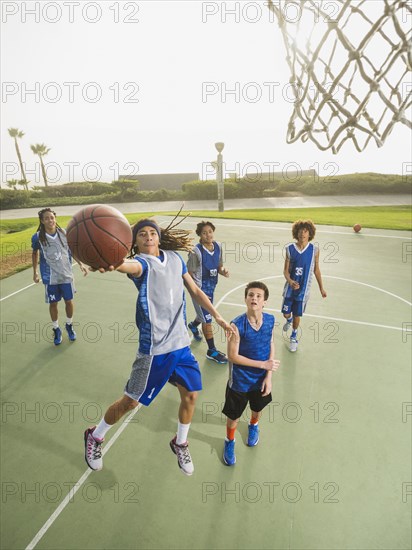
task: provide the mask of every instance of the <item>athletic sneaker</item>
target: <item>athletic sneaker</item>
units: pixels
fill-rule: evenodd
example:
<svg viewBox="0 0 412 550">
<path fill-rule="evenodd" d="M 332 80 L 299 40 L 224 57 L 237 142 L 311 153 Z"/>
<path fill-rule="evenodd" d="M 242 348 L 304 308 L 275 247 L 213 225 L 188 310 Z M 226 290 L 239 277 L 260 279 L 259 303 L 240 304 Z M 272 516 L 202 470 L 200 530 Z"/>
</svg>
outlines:
<svg viewBox="0 0 412 550">
<path fill-rule="evenodd" d="M 207 352 L 206 356 L 207 358 L 216 362 L 220 364 L 226 364 L 228 360 L 225 354 L 222 353 L 215 349 L 208 349 Z"/>
<path fill-rule="evenodd" d="M 72 342 L 76 340 L 76 334 L 73 328 L 72 324 L 66 323 L 65 327 L 70 341 Z"/>
<path fill-rule="evenodd" d="M 285 332 L 289 331 L 288 330 L 292 325 L 292 323 L 293 317 L 290 317 L 288 321 L 287 319 L 285 323 L 283 326 L 283 331 Z"/>
<path fill-rule="evenodd" d="M 226 465 L 231 466 L 235 464 L 236 463 L 235 448 L 235 440 L 229 440 L 225 437 L 224 444 L 223 460 Z"/>
<path fill-rule="evenodd" d="M 56 346 L 61 344 L 62 340 L 62 333 L 60 328 L 58 326 L 57 328 L 53 328 L 54 336 L 54 343 Z"/>
<path fill-rule="evenodd" d="M 289 350 L 292 352 L 296 352 L 297 350 L 298 344 L 298 340 L 296 338 L 292 338 L 291 336 L 290 341 L 290 345 Z"/>
<path fill-rule="evenodd" d="M 93 470 L 100 470 L 103 468 L 102 451 L 101 447 L 104 440 L 96 440 L 92 435 L 97 426 L 87 429 L 84 433 L 85 455 L 85 460 L 89 467 Z"/>
<path fill-rule="evenodd" d="M 170 442 L 170 446 L 175 455 L 176 454 L 179 467 L 184 474 L 188 476 L 192 475 L 194 471 L 194 467 L 187 442 L 180 445 L 176 443 L 176 435 Z"/>
<path fill-rule="evenodd" d="M 258 424 L 249 424 L 248 429 L 248 436 L 247 445 L 250 446 L 255 446 L 258 444 L 259 440 L 259 428 Z"/>
<path fill-rule="evenodd" d="M 202 338 L 201 334 L 196 325 L 194 325 L 191 321 L 188 325 L 189 330 L 192 332 L 193 336 L 196 341 L 201 341 L 202 339 Z"/>
</svg>

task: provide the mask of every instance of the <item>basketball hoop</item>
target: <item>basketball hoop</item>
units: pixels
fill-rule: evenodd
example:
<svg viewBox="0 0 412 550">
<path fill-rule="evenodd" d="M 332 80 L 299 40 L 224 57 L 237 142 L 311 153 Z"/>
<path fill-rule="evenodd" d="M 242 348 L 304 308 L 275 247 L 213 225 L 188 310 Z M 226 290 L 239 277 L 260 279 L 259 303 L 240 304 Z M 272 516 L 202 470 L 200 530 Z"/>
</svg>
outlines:
<svg viewBox="0 0 412 550">
<path fill-rule="evenodd" d="M 407 0 L 304 0 L 269 0 L 269 7 L 275 14 L 284 39 L 291 76 L 289 83 L 294 107 L 287 129 L 287 143 L 312 140 L 321 151 L 331 148 L 334 154 L 338 153 L 346 141 L 352 142 L 358 152 L 363 152 L 372 137 L 378 147 L 382 146 L 395 124 L 399 122 L 411 128 L 412 84 L 411 80 L 412 60 L 411 34 L 412 2 Z"/>
</svg>

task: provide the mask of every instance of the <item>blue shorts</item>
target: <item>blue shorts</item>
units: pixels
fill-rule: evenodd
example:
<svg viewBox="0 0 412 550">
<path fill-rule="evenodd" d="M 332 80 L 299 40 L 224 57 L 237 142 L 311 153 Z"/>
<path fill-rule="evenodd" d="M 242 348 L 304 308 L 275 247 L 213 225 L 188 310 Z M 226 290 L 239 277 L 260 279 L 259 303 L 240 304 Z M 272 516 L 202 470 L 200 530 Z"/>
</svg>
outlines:
<svg viewBox="0 0 412 550">
<path fill-rule="evenodd" d="M 125 387 L 124 393 L 134 400 L 148 407 L 167 382 L 180 385 L 190 392 L 200 391 L 202 387 L 201 375 L 198 363 L 188 346 L 181 349 L 161 355 L 148 355 L 138 352 L 132 367 L 131 375 Z"/>
<path fill-rule="evenodd" d="M 193 300 L 193 303 L 196 314 L 196 320 L 199 322 L 207 324 L 211 324 L 213 319 L 212 316 L 208 311 L 201 307 L 198 303 Z M 208 293 L 210 294 L 206 294 L 212 304 L 213 304 L 213 301 L 214 297 L 213 293 Z"/>
<path fill-rule="evenodd" d="M 59 302 L 63 296 L 64 301 L 69 301 L 73 299 L 75 290 L 73 283 L 66 283 L 62 284 L 53 285 L 45 284 L 45 299 L 46 303 L 50 303 Z"/>
<path fill-rule="evenodd" d="M 306 300 L 305 302 L 301 300 L 297 301 L 292 297 L 288 298 L 284 298 L 282 305 L 282 310 L 281 310 L 283 314 L 288 314 L 292 313 L 296 317 L 302 317 L 306 307 Z"/>
</svg>

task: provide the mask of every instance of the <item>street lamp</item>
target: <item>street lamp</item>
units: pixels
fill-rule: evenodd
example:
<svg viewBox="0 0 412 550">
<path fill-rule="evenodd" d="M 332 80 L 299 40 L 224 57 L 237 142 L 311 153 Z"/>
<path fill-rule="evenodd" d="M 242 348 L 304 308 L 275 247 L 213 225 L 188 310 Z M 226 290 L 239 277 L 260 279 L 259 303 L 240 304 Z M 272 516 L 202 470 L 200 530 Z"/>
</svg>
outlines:
<svg viewBox="0 0 412 550">
<path fill-rule="evenodd" d="M 214 144 L 217 151 L 218 151 L 216 167 L 216 175 L 218 195 L 218 208 L 219 212 L 224 212 L 224 195 L 223 172 L 223 159 L 221 153 L 224 147 L 224 143 L 218 142 Z"/>
</svg>

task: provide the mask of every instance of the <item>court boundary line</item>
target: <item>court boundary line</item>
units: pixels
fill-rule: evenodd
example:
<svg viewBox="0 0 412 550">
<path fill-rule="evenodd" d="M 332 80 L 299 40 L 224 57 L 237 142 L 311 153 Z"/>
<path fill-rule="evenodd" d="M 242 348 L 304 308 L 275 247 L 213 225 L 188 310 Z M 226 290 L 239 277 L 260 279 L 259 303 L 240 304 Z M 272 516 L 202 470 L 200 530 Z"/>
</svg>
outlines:
<svg viewBox="0 0 412 550">
<path fill-rule="evenodd" d="M 64 498 L 56 509 L 46 521 L 37 533 L 26 547 L 25 550 L 33 550 L 66 507 L 68 503 L 72 500 L 74 496 L 89 476 L 89 475 L 95 471 L 87 467 L 87 469 L 74 486 L 70 489 L 68 494 Z M 102 453 L 103 457 L 105 456 L 115 442 L 126 428 L 134 416 L 140 409 L 143 406 L 139 403 L 137 407 L 131 412 L 119 427 L 105 447 L 103 448 Z"/>
<path fill-rule="evenodd" d="M 364 325 L 374 327 L 397 330 L 399 331 L 412 332 L 412 327 L 410 329 L 378 324 L 359 321 L 348 319 L 338 318 L 325 316 L 321 315 L 309 314 L 305 313 L 304 316 L 309 317 L 334 321 L 339 321 L 354 324 Z M 245 305 L 243 304 L 228 302 L 225 301 L 221 304 L 236 307 L 245 307 Z M 273 308 L 269 308 L 265 307 L 265 311 L 269 311 L 282 314 L 281 310 Z"/>
</svg>

